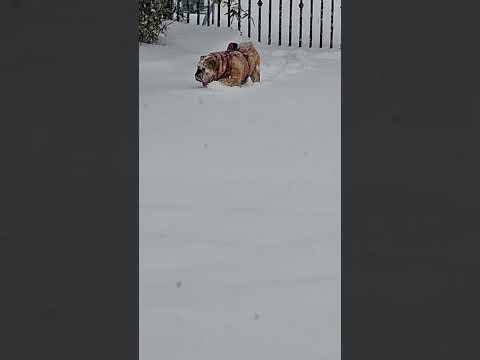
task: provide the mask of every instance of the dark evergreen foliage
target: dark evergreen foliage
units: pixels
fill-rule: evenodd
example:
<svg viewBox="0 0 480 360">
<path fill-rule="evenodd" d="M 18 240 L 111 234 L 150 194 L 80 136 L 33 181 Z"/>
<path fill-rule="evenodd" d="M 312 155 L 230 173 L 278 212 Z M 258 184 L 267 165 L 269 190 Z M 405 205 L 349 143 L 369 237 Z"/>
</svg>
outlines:
<svg viewBox="0 0 480 360">
<path fill-rule="evenodd" d="M 138 7 L 138 14 L 139 18 L 138 23 L 139 41 L 146 43 L 153 43 L 157 41 L 161 33 L 166 31 L 166 22 L 171 16 L 172 11 L 171 0 L 139 0 Z"/>
</svg>

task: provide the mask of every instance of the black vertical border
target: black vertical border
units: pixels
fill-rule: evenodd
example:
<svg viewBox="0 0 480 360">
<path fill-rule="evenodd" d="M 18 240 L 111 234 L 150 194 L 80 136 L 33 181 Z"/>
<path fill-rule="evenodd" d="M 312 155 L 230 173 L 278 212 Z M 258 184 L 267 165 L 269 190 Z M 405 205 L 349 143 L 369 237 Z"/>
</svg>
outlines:
<svg viewBox="0 0 480 360">
<path fill-rule="evenodd" d="M 479 51 L 478 42 L 478 4 L 474 2 L 418 2 L 412 3 L 378 0 L 357 1 L 343 0 L 342 8 L 342 359 L 463 359 L 479 357 L 478 340 L 479 309 L 480 197 L 479 137 L 480 131 Z M 457 16 L 451 16 L 457 8 Z"/>
<path fill-rule="evenodd" d="M 0 36 L 3 54 L 0 58 L 1 116 L 1 210 L 0 243 L 2 322 L 2 342 L 0 358 L 9 359 L 138 359 L 138 64 L 137 1 L 61 1 L 9 0 L 0 2 Z"/>
</svg>

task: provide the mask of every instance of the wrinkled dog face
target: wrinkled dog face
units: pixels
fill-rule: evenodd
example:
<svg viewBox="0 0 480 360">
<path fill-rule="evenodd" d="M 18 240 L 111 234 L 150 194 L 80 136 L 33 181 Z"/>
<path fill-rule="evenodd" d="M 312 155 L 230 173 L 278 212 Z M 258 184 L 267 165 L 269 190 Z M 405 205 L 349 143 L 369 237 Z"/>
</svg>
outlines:
<svg viewBox="0 0 480 360">
<path fill-rule="evenodd" d="M 200 82 L 202 82 L 202 85 L 205 86 L 210 82 L 211 82 L 215 74 L 215 60 L 206 56 L 201 56 L 199 61 L 197 65 L 197 70 L 195 74 L 195 79 Z"/>
</svg>

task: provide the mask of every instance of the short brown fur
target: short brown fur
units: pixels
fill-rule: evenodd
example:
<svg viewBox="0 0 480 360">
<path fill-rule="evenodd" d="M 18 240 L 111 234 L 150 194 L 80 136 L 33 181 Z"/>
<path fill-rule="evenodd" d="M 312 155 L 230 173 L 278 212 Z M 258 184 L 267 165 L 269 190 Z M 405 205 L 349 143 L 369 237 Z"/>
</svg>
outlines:
<svg viewBox="0 0 480 360">
<path fill-rule="evenodd" d="M 239 44 L 236 50 L 219 53 L 213 53 L 200 58 L 199 66 L 206 70 L 202 76 L 203 81 L 207 84 L 212 81 L 219 81 L 228 86 L 239 86 L 245 83 L 249 77 L 254 82 L 260 82 L 260 56 L 251 42 Z M 218 73 L 220 69 L 224 69 L 223 73 Z M 227 62 L 225 65 L 223 62 Z"/>
</svg>

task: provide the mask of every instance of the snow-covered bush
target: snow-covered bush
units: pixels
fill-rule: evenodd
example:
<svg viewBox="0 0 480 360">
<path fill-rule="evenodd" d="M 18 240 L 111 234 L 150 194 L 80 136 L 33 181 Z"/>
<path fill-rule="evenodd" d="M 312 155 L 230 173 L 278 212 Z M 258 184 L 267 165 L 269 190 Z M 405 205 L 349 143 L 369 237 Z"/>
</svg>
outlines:
<svg viewBox="0 0 480 360">
<path fill-rule="evenodd" d="M 237 21 L 239 17 L 242 19 L 246 18 L 253 23 L 253 19 L 249 18 L 249 14 L 247 9 L 246 11 L 241 4 L 239 7 L 239 1 L 237 0 L 231 0 L 230 5 L 230 14 L 231 20 L 232 22 Z M 229 6 L 227 0 L 221 0 L 224 7 L 225 7 Z M 227 13 L 228 15 L 228 9 L 227 11 L 226 15 Z M 255 1 L 252 2 L 255 4 Z"/>
<path fill-rule="evenodd" d="M 168 25 L 170 25 L 173 11 L 171 4 L 172 4 L 171 0 L 139 0 L 138 7 L 138 17 L 139 15 L 138 23 L 139 41 L 145 43 L 156 43 L 160 35 L 166 32 Z"/>
</svg>

